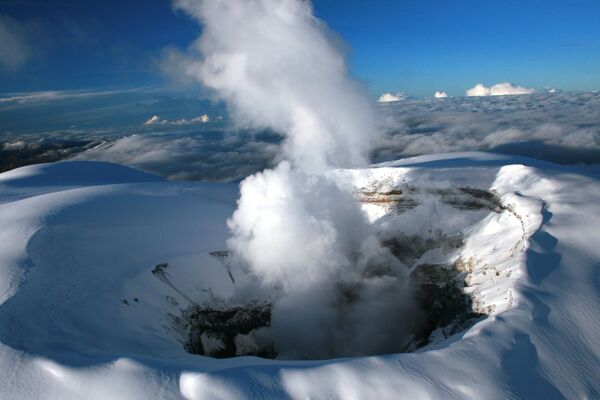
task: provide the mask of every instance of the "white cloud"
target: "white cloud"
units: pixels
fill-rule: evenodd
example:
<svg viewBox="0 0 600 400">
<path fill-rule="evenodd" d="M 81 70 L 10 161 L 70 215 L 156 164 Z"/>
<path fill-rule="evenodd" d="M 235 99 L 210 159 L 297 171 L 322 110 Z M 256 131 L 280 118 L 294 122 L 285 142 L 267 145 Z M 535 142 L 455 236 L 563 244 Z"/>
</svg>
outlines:
<svg viewBox="0 0 600 400">
<path fill-rule="evenodd" d="M 491 95 L 491 91 L 490 88 L 485 87 L 483 84 L 479 83 L 480 84 L 476 84 L 473 88 L 469 89 L 466 91 L 466 95 L 470 97 L 483 96 L 487 96 Z"/>
<path fill-rule="evenodd" d="M 434 95 L 435 98 L 447 98 L 448 96 L 448 94 L 446 92 L 442 91 L 436 91 Z"/>
<path fill-rule="evenodd" d="M 32 57 L 32 49 L 27 36 L 27 28 L 23 24 L 16 20 L 6 16 L 0 15 L 0 65 L 8 70 L 16 70 L 26 63 Z"/>
<path fill-rule="evenodd" d="M 61 95 L 65 92 L 51 91 L 39 91 L 41 92 L 20 93 L 18 94 L 8 95 L 4 97 L 0 97 L 0 104 L 5 103 L 12 103 L 23 104 L 31 102 L 38 102 L 51 100 L 55 100 L 61 98 L 65 98 Z"/>
<path fill-rule="evenodd" d="M 160 122 L 160 119 L 158 115 L 154 115 L 150 118 L 145 122 L 144 121 L 144 125 L 151 125 L 156 124 Z"/>
<path fill-rule="evenodd" d="M 164 119 L 161 119 L 158 115 L 154 115 L 146 121 L 143 125 L 188 125 L 201 123 L 202 124 L 210 122 L 210 116 L 207 114 L 203 114 L 195 118 L 189 119 L 184 118 L 172 121 Z M 221 119 L 218 116 L 217 119 Z"/>
<path fill-rule="evenodd" d="M 507 82 L 496 84 L 489 88 L 480 83 L 479 83 L 472 88 L 466 91 L 466 95 L 470 97 L 485 96 L 515 95 L 530 94 L 535 92 L 535 90 L 530 88 L 526 88 L 521 86 L 516 86 Z"/>
<path fill-rule="evenodd" d="M 395 94 L 389 93 L 385 93 L 380 96 L 376 102 L 383 103 L 395 102 L 399 101 L 404 100 L 406 97 L 404 93 L 400 92 Z"/>
<path fill-rule="evenodd" d="M 67 99 L 114 95 L 123 93 L 140 92 L 149 89 L 153 87 L 140 87 L 131 89 L 99 91 L 84 90 L 74 91 L 44 91 L 32 92 L 10 93 L 0 94 L 0 104 L 7 104 L 9 105 L 47 102 L 64 100 Z"/>
<path fill-rule="evenodd" d="M 4 143 L 3 148 L 4 151 L 18 151 L 23 149 L 28 146 L 26 142 L 22 140 L 17 140 L 19 141 L 12 142 L 8 142 Z"/>
</svg>

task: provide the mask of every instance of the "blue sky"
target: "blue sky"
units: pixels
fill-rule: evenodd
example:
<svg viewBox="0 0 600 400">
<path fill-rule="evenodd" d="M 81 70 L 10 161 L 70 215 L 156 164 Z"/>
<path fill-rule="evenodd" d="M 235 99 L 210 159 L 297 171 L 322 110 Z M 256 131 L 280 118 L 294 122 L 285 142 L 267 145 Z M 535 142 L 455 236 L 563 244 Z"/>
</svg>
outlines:
<svg viewBox="0 0 600 400">
<path fill-rule="evenodd" d="M 340 35 L 349 46 L 349 59 L 353 74 L 366 84 L 373 96 L 383 92 L 402 92 L 417 96 L 427 96 L 440 89 L 457 96 L 479 82 L 489 85 L 506 81 L 540 89 L 546 87 L 580 91 L 600 89 L 600 1 L 594 0 L 508 0 L 498 1 L 476 0 L 462 1 L 432 0 L 314 0 L 315 13 Z M 91 1 L 87 0 L 1 0 L 0 5 L 0 93 L 47 90 L 110 89 L 164 84 L 165 80 L 157 67 L 163 49 L 168 46 L 183 48 L 198 35 L 199 29 L 184 13 L 174 13 L 168 0 Z"/>
</svg>

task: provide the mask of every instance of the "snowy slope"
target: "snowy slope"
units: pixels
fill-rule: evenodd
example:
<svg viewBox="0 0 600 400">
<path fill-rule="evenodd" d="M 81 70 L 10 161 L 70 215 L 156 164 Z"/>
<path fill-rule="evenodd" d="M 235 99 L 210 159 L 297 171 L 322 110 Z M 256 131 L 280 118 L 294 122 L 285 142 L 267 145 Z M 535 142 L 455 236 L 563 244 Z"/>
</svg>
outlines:
<svg viewBox="0 0 600 400">
<path fill-rule="evenodd" d="M 406 185 L 430 188 L 469 187 L 494 191 L 510 212 L 486 214 L 471 222 L 462 252 L 468 274 L 468 288 L 477 308 L 489 315 L 467 330 L 412 353 L 312 362 L 265 360 L 253 357 L 217 360 L 184 352 L 181 334 L 170 318 L 187 305 L 229 295 L 233 289 L 227 272 L 213 251 L 224 250 L 228 234 L 226 221 L 235 208 L 236 184 L 174 183 L 112 163 L 74 162 L 29 166 L 0 175 L 0 399 L 115 399 L 358 398 L 489 398 L 600 398 L 600 181 L 570 169 L 528 159 L 480 153 L 458 153 L 411 158 L 359 170 L 336 171 L 339 179 L 358 190 Z M 382 210 L 367 204 L 363 207 L 373 221 L 380 219 Z M 164 274 L 151 273 L 157 263 L 170 263 Z M 412 218 L 425 221 L 414 230 L 437 224 L 431 218 Z M 447 230 L 453 229 L 451 222 L 438 221 Z M 444 211 L 435 205 L 433 213 Z"/>
</svg>

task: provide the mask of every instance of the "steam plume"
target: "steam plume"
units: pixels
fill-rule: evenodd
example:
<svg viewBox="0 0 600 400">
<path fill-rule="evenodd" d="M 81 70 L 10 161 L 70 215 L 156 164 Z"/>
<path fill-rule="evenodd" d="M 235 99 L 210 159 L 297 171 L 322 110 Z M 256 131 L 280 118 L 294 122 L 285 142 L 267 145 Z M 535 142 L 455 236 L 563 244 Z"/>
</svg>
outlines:
<svg viewBox="0 0 600 400">
<path fill-rule="evenodd" d="M 369 103 L 358 85 L 349 79 L 343 53 L 335 46 L 325 25 L 313 16 L 310 2 L 295 0 L 256 0 L 238 1 L 216 0 L 207 1 L 177 0 L 175 4 L 199 21 L 203 28 L 203 34 L 192 46 L 190 56 L 183 56 L 186 74 L 215 90 L 216 95 L 227 103 L 233 116 L 239 124 L 260 128 L 271 128 L 288 136 L 285 148 L 286 157 L 298 168 L 314 172 L 326 170 L 330 167 L 364 165 L 367 160 L 369 147 L 374 135 L 373 122 Z"/>
<path fill-rule="evenodd" d="M 228 223 L 232 233 L 229 245 L 235 256 L 236 264 L 248 272 L 249 280 L 237 295 L 268 293 L 273 306 L 272 326 L 263 335 L 272 340 L 281 357 L 323 358 L 343 354 L 361 354 L 389 349 L 390 336 L 384 333 L 389 321 L 380 311 L 373 317 L 373 310 L 383 307 L 400 315 L 399 309 L 411 308 L 403 287 L 405 270 L 379 243 L 366 218 L 350 191 L 332 177 L 331 168 L 366 165 L 375 133 L 369 102 L 357 84 L 349 78 L 342 52 L 323 23 L 313 16 L 311 2 L 296 0 L 178 0 L 175 4 L 199 21 L 203 28 L 202 36 L 194 43 L 188 55 L 173 55 L 186 74 L 214 90 L 217 97 L 225 101 L 237 123 L 246 127 L 270 128 L 286 135 L 281 165 L 252 176 L 242 182 L 238 208 Z M 366 270 L 383 261 L 390 271 L 387 276 L 369 280 L 364 278 Z M 405 345 L 406 339 L 396 328 L 392 341 L 396 347 Z M 393 297 L 379 297 L 377 293 L 394 293 Z M 350 292 L 354 301 L 347 301 L 344 294 Z"/>
</svg>

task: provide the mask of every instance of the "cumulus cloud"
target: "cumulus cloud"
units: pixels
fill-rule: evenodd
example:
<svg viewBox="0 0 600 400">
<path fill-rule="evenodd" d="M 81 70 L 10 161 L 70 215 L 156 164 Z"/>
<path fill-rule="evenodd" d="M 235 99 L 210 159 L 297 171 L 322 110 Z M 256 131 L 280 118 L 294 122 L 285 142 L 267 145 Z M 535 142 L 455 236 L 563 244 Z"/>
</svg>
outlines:
<svg viewBox="0 0 600 400">
<path fill-rule="evenodd" d="M 400 101 L 405 99 L 406 97 L 404 93 L 400 92 L 395 94 L 389 93 L 385 93 L 380 96 L 377 101 L 377 102 L 382 103 L 387 103 Z"/>
<path fill-rule="evenodd" d="M 144 125 L 152 125 L 160 122 L 160 119 L 158 115 L 154 115 L 150 118 L 145 122 L 144 121 Z"/>
<path fill-rule="evenodd" d="M 143 125 L 188 125 L 201 123 L 202 124 L 210 122 L 211 118 L 208 114 L 203 114 L 199 116 L 189 119 L 184 118 L 173 120 L 161 119 L 158 115 L 154 115 L 145 121 Z M 215 119 L 220 120 L 223 118 L 219 116 Z"/>
<path fill-rule="evenodd" d="M 436 91 L 434 95 L 435 98 L 447 98 L 448 96 L 448 94 L 446 92 L 442 91 Z"/>
<path fill-rule="evenodd" d="M 29 39 L 26 25 L 14 19 L 7 16 L 0 15 L 0 65 L 8 70 L 16 70 L 29 61 L 33 54 L 32 48 Z"/>
<path fill-rule="evenodd" d="M 530 88 L 526 88 L 521 86 L 516 86 L 507 82 L 496 84 L 489 88 L 480 83 L 479 83 L 472 88 L 466 91 L 466 95 L 470 97 L 485 96 L 491 96 L 514 95 L 530 94 L 535 92 L 535 90 Z"/>
</svg>

